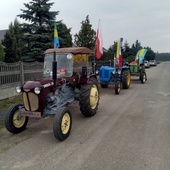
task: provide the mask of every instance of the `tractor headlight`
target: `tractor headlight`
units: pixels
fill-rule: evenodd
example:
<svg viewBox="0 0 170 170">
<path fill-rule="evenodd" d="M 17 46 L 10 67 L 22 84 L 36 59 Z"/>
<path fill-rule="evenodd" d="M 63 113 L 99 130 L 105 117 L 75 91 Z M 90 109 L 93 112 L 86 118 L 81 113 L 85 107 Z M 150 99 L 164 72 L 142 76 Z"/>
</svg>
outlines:
<svg viewBox="0 0 170 170">
<path fill-rule="evenodd" d="M 40 94 L 41 90 L 41 88 L 39 87 L 35 87 L 34 90 L 35 94 Z"/>
<path fill-rule="evenodd" d="M 116 72 L 114 69 L 112 72 L 113 76 Z"/>
<path fill-rule="evenodd" d="M 19 93 L 21 93 L 22 89 L 21 91 L 21 86 L 17 86 L 16 88 L 16 92 Z"/>
<path fill-rule="evenodd" d="M 121 69 L 117 69 L 119 70 L 117 71 L 120 76 L 121 73 Z"/>
<path fill-rule="evenodd" d="M 116 73 L 116 69 L 113 69 L 112 74 L 115 75 Z"/>
<path fill-rule="evenodd" d="M 100 71 L 96 70 L 96 74 L 99 74 L 99 72 Z"/>
</svg>

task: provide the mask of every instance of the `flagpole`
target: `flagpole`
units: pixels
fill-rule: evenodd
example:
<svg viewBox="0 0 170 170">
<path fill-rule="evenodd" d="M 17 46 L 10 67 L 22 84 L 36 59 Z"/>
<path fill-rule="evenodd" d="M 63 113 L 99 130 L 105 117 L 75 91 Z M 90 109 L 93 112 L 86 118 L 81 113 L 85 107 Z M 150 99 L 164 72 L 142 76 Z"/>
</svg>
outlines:
<svg viewBox="0 0 170 170">
<path fill-rule="evenodd" d="M 53 74 L 54 88 L 55 90 L 56 86 L 57 72 L 57 66 L 56 55 L 56 51 L 54 50 L 53 58 Z M 54 48 L 55 49 L 59 47 L 60 43 L 59 45 L 58 33 L 56 24 L 58 23 L 54 22 Z"/>
<path fill-rule="evenodd" d="M 95 56 L 98 60 L 99 59 L 102 57 L 103 53 L 103 45 L 101 31 L 101 27 L 100 29 L 101 26 L 100 21 L 101 23 L 100 18 L 98 22 L 98 27 L 96 35 L 95 51 Z"/>
</svg>

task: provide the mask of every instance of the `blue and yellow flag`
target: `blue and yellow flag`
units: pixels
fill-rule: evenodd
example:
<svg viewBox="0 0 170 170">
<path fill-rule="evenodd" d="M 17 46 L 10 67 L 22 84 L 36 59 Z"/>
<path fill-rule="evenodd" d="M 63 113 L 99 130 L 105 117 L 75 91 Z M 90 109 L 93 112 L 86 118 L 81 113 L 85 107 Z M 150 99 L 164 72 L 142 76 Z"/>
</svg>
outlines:
<svg viewBox="0 0 170 170">
<path fill-rule="evenodd" d="M 140 64 L 144 62 L 144 60 L 146 53 L 148 50 L 146 49 L 141 49 L 137 52 L 135 60 L 136 61 L 140 62 L 138 63 Z"/>
<path fill-rule="evenodd" d="M 146 54 L 147 50 L 148 49 L 141 49 L 137 52 L 136 57 L 137 60 L 139 57 L 144 58 Z"/>
<path fill-rule="evenodd" d="M 55 22 L 54 27 L 54 48 L 59 48 L 60 46 L 58 35 L 57 26 Z"/>
</svg>

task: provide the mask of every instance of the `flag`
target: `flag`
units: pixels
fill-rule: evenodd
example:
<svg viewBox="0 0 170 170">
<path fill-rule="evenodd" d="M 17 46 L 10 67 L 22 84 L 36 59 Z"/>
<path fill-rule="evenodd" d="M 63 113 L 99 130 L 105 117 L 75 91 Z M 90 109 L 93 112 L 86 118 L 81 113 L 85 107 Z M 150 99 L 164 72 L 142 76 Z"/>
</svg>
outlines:
<svg viewBox="0 0 170 170">
<path fill-rule="evenodd" d="M 117 48 L 116 53 L 116 57 L 118 61 L 117 65 L 118 63 L 118 67 L 122 67 L 123 63 L 123 58 L 121 53 L 121 49 L 123 40 L 123 38 L 120 38 L 117 42 Z"/>
<path fill-rule="evenodd" d="M 54 27 L 54 48 L 59 48 L 60 46 L 58 35 L 57 26 L 55 22 Z"/>
<path fill-rule="evenodd" d="M 142 64 L 144 62 L 144 58 L 146 54 L 146 52 L 149 50 L 145 49 L 141 49 L 137 52 L 135 60 L 138 64 Z"/>
<path fill-rule="evenodd" d="M 99 20 L 97 32 L 96 39 L 96 58 L 99 59 L 102 57 L 103 53 L 103 43 L 101 31 L 100 24 L 100 20 Z"/>
</svg>

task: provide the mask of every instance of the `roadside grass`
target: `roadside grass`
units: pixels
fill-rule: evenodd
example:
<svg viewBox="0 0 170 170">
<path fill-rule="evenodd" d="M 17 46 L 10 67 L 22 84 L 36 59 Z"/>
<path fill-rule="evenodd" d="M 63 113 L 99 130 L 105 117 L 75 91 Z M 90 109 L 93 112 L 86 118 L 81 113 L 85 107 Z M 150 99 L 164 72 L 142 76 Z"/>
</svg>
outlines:
<svg viewBox="0 0 170 170">
<path fill-rule="evenodd" d="M 22 96 L 23 95 L 20 95 L 6 99 L 2 100 L 0 100 L 0 128 L 4 127 L 4 116 L 6 111 L 12 104 L 16 104 L 23 103 Z"/>
</svg>

